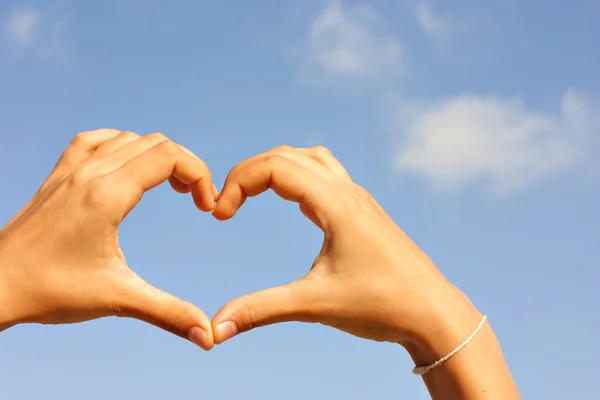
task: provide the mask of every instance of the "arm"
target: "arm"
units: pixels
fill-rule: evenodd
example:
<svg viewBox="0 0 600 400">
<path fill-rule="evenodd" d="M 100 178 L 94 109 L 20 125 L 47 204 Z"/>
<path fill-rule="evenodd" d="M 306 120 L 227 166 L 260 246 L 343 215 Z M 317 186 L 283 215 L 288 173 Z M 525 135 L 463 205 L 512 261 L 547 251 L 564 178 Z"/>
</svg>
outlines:
<svg viewBox="0 0 600 400">
<path fill-rule="evenodd" d="M 489 323 L 486 321 L 470 342 L 443 364 L 425 373 L 422 377 L 433 399 L 521 399 L 505 361 L 499 344 Z M 448 354 L 471 335 L 482 320 L 482 316 L 462 293 L 453 287 L 448 289 L 456 293 L 448 293 L 445 297 L 446 301 L 444 307 L 431 312 L 429 330 L 424 330 L 419 340 L 415 340 L 404 345 L 416 365 L 430 365 Z"/>
<path fill-rule="evenodd" d="M 15 313 L 16 308 L 14 303 L 15 297 L 10 291 L 11 287 L 8 272 L 9 267 L 2 256 L 7 251 L 0 246 L 0 332 L 1 332 L 17 324 Z"/>
<path fill-rule="evenodd" d="M 306 276 L 287 285 L 240 297 L 225 305 L 212 320 L 215 343 L 221 343 L 239 333 L 264 325 L 288 321 L 319 322 L 363 338 L 400 344 L 406 348 L 417 365 L 428 365 L 447 355 L 472 334 L 483 317 L 462 293 L 449 282 L 430 260 L 391 219 L 366 191 L 354 183 L 342 165 L 324 148 L 300 149 L 281 147 L 242 162 L 230 171 L 213 214 L 218 219 L 225 220 L 233 216 L 248 196 L 255 196 L 271 188 L 284 199 L 299 203 L 301 211 L 324 232 L 324 242 L 320 253 Z M 490 326 L 486 323 L 470 343 L 445 363 L 424 375 L 424 381 L 434 399 L 518 399 L 519 395 Z"/>
<path fill-rule="evenodd" d="M 210 173 L 202 160 L 159 133 L 141 137 L 133 132 L 102 129 L 78 134 L 62 155 L 55 168 L 34 197 L 0 232 L 0 331 L 20 323 L 58 324 L 79 322 L 109 316 L 131 317 L 153 324 L 208 349 L 213 346 L 212 330 L 207 316 L 198 308 L 150 285 L 128 267 L 123 253 L 119 247 L 118 226 L 141 199 L 144 193 L 167 180 L 177 192 L 190 193 L 199 209 L 209 212 L 214 206 L 214 192 Z"/>
</svg>

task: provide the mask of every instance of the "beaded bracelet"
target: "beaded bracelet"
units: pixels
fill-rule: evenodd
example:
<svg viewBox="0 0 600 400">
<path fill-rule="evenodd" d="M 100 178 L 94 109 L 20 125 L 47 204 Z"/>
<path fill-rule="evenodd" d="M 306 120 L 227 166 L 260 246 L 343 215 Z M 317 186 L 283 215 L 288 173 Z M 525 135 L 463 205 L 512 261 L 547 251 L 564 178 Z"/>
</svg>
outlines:
<svg viewBox="0 0 600 400">
<path fill-rule="evenodd" d="M 447 355 L 432 364 L 424 366 L 420 366 L 416 367 L 412 370 L 413 374 L 418 375 L 423 375 L 433 369 L 441 365 L 457 353 L 469 343 L 476 335 L 482 327 L 487 319 L 487 315 L 483 315 L 483 317 L 479 324 L 471 335 L 462 343 L 455 349 Z"/>
</svg>

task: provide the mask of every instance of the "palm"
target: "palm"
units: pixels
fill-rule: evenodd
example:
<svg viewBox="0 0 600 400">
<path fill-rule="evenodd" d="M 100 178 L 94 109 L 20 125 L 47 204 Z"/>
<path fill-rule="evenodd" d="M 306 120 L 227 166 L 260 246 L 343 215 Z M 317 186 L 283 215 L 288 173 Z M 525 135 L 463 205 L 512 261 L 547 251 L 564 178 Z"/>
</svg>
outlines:
<svg viewBox="0 0 600 400">
<path fill-rule="evenodd" d="M 290 287 L 297 292 L 298 297 L 305 297 L 302 301 L 306 308 L 304 317 L 296 318 L 306 322 L 314 322 L 329 326 L 358 337 L 383 342 L 393 342 L 397 340 L 398 331 L 389 326 L 389 318 L 381 318 L 381 310 L 374 309 L 381 303 L 380 291 L 377 290 L 378 282 L 365 271 L 363 251 L 346 246 L 342 241 L 336 241 L 334 235 L 326 234 L 321 251 L 315 260 L 308 274 L 303 278 L 293 283 Z"/>
</svg>

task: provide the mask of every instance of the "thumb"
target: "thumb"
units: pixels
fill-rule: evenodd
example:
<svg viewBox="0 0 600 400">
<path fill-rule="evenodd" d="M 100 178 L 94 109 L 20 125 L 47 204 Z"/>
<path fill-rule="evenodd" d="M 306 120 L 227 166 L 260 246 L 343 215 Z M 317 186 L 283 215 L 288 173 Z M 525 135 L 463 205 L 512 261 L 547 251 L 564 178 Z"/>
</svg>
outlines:
<svg viewBox="0 0 600 400">
<path fill-rule="evenodd" d="M 264 290 L 239 297 L 231 301 L 221 308 L 213 318 L 212 323 L 215 344 L 220 344 L 238 334 L 259 327 L 277 323 L 294 321 L 303 322 L 318 322 L 323 310 L 324 297 L 314 284 L 304 279 L 290 284 Z"/>
<path fill-rule="evenodd" d="M 210 321 L 204 312 L 194 305 L 181 299 L 160 290 L 142 280 L 129 285 L 126 289 L 124 301 L 124 316 L 144 321 L 181 337 L 188 339 L 205 350 L 210 350 L 214 344 Z"/>
</svg>

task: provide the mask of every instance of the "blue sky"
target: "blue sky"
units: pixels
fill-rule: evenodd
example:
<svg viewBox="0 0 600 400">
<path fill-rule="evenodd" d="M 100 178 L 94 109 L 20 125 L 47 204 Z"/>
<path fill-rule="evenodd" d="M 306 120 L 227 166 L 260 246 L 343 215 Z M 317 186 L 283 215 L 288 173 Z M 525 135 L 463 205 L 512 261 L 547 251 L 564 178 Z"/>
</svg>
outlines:
<svg viewBox="0 0 600 400">
<path fill-rule="evenodd" d="M 441 270 L 489 316 L 524 399 L 591 398 L 598 373 L 600 229 L 599 101 L 600 91 L 598 42 L 600 6 L 594 0 L 555 1 L 485 1 L 383 0 L 375 2 L 281 1 L 132 1 L 8 1 L 0 3 L 0 222 L 5 223 L 33 194 L 75 132 L 109 126 L 144 133 L 160 131 L 191 149 L 207 162 L 219 186 L 235 162 L 278 145 L 327 145 L 347 167 L 355 180 L 367 188 L 406 232 L 435 260 Z M 409 372 L 413 365 L 400 346 L 364 341 L 319 325 L 283 324 L 246 333 L 206 354 L 185 341 L 135 320 L 106 319 L 73 326 L 20 326 L 0 334 L 0 399 L 138 399 L 254 398 L 269 399 L 428 398 L 420 380 Z M 235 219 L 222 224 L 194 209 L 192 201 L 162 186 L 149 193 L 121 227 L 122 246 L 132 268 L 152 284 L 197 304 L 211 316 L 232 297 L 303 277 L 320 248 L 321 234 L 294 207 L 270 194 L 249 201 Z"/>
</svg>

